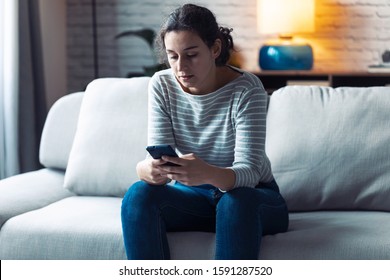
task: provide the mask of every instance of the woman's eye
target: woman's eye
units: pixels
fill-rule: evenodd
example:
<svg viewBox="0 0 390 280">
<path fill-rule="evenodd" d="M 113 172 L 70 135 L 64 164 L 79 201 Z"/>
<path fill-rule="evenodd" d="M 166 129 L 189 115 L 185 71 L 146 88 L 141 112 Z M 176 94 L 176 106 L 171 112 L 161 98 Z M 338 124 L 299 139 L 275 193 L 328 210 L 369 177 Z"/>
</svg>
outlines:
<svg viewBox="0 0 390 280">
<path fill-rule="evenodd" d="M 168 55 L 169 60 L 176 60 L 180 57 L 179 56 L 175 55 Z M 198 55 L 196 54 L 187 54 L 186 57 L 191 59 L 192 58 L 196 57 Z"/>
</svg>

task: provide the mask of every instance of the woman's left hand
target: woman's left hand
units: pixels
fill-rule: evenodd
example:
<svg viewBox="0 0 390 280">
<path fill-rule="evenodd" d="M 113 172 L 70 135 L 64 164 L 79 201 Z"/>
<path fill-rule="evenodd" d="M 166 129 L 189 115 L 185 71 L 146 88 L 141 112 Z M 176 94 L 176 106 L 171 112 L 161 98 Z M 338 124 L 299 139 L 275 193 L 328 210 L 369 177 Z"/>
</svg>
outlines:
<svg viewBox="0 0 390 280">
<path fill-rule="evenodd" d="M 194 154 L 190 153 L 179 157 L 171 157 L 163 156 L 162 159 L 167 162 L 178 164 L 175 166 L 159 165 L 157 168 L 159 169 L 162 176 L 172 180 L 175 180 L 187 186 L 196 186 L 204 184 L 209 184 L 219 188 L 220 190 L 227 191 L 231 190 L 234 186 L 235 182 L 235 172 L 229 168 L 222 168 L 215 166 L 209 164 Z"/>
<path fill-rule="evenodd" d="M 214 167 L 210 165 L 192 153 L 177 157 L 171 157 L 163 156 L 162 160 L 173 163 L 179 166 L 170 166 L 164 165 L 157 167 L 161 170 L 161 175 L 173 180 L 179 181 L 183 184 L 190 186 L 205 184 L 209 183 L 212 179 L 212 174 Z"/>
</svg>

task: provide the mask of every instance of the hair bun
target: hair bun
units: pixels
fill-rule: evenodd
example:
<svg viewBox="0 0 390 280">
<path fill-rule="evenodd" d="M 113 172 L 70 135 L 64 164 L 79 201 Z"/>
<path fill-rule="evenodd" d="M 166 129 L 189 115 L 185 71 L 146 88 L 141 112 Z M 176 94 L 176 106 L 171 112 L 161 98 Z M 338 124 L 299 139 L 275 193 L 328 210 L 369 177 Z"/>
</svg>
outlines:
<svg viewBox="0 0 390 280">
<path fill-rule="evenodd" d="M 230 34 L 233 30 L 232 28 L 220 27 L 219 28 L 220 34 L 220 38 L 222 42 L 222 50 L 220 57 L 221 64 L 223 64 L 227 62 L 229 60 L 230 56 L 232 50 L 234 50 L 234 45 L 232 36 Z"/>
</svg>

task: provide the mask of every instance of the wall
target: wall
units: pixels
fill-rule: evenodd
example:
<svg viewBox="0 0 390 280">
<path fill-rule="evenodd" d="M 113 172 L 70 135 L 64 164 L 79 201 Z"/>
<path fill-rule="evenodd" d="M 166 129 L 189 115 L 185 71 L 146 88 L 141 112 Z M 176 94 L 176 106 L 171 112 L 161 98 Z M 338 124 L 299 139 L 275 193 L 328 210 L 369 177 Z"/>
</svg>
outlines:
<svg viewBox="0 0 390 280">
<path fill-rule="evenodd" d="M 299 36 L 309 40 L 314 49 L 315 63 L 314 69 L 322 71 L 353 71 L 357 70 L 366 71 L 367 65 L 379 62 L 381 52 L 390 48 L 390 0 L 316 0 L 316 32 L 310 35 L 298 34 Z M 148 45 L 137 37 L 127 37 L 115 40 L 115 35 L 126 30 L 144 28 L 151 28 L 157 31 L 165 16 L 176 7 L 189 1 L 173 0 L 97 0 L 98 44 L 99 77 L 116 76 L 125 77 L 128 72 L 141 72 L 144 66 L 152 65 L 154 62 Z M 93 53 L 91 0 L 67 0 L 68 54 L 68 91 L 82 90 L 94 77 Z M 219 24 L 234 28 L 233 34 L 241 62 L 242 68 L 252 71 L 259 71 L 258 62 L 258 51 L 263 42 L 273 37 L 259 35 L 256 29 L 256 0 L 226 0 L 196 1 L 191 1 L 209 8 L 216 14 Z"/>
<path fill-rule="evenodd" d="M 67 51 L 66 36 L 66 12 L 67 8 L 66 4 L 66 0 L 39 0 L 40 16 L 41 20 L 42 44 L 44 57 L 43 58 L 45 77 L 46 100 L 47 102 L 48 108 L 59 98 L 68 92 L 67 83 L 67 59 L 66 55 Z"/>
</svg>

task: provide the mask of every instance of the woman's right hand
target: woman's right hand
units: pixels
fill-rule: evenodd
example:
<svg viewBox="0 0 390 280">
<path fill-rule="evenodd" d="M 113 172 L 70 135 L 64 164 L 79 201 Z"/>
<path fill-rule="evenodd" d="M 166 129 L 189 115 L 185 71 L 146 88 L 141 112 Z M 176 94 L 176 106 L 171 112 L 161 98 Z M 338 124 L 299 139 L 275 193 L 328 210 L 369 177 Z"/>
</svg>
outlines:
<svg viewBox="0 0 390 280">
<path fill-rule="evenodd" d="M 159 159 L 157 159 L 148 158 L 138 163 L 136 168 L 138 176 L 140 179 L 150 184 L 155 185 L 163 185 L 170 181 L 166 176 L 162 175 L 160 169 L 157 167 L 167 162 Z"/>
</svg>

